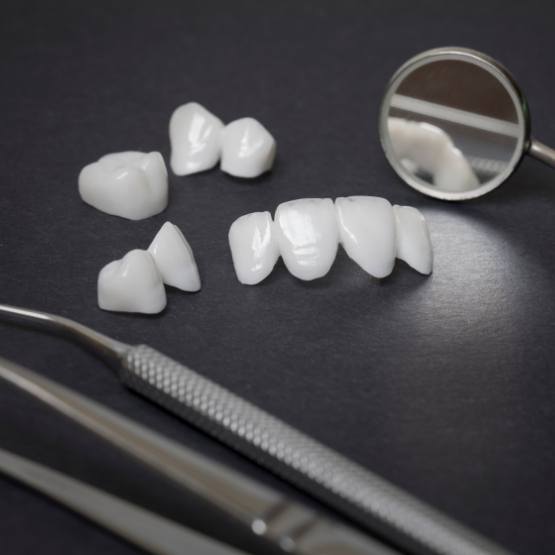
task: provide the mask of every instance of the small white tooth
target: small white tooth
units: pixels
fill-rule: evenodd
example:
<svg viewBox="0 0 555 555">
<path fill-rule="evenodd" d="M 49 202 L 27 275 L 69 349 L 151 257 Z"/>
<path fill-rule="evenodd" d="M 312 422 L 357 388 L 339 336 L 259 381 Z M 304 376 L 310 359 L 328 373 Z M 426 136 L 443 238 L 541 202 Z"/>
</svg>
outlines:
<svg viewBox="0 0 555 555">
<path fill-rule="evenodd" d="M 383 278 L 390 274 L 395 263 L 396 247 L 395 221 L 392 206 L 386 199 L 377 197 L 365 196 L 338 197 L 335 202 L 336 206 L 340 241 L 349 257 L 362 267 L 361 268 L 374 277 Z"/>
<path fill-rule="evenodd" d="M 173 171 L 176 175 L 188 175 L 213 168 L 219 161 L 221 150 L 221 131 L 223 127 L 222 121 L 199 104 L 195 102 L 190 102 L 179 107 L 174 111 L 170 119 L 169 130 L 171 149 L 171 155 L 170 164 Z"/>
<path fill-rule="evenodd" d="M 98 278 L 98 305 L 104 310 L 153 314 L 162 311 L 166 305 L 166 295 L 161 276 L 152 257 L 149 252 L 142 250 L 132 250 L 121 259 L 111 262 L 100 271 Z"/>
<path fill-rule="evenodd" d="M 106 213 L 119 216 L 133 220 L 143 219 L 157 214 L 166 208 L 168 201 L 168 193 L 167 172 L 162 155 L 158 152 L 147 153 L 131 151 L 127 151 L 105 155 L 97 161 L 86 166 L 81 170 L 78 180 L 79 192 L 83 201 Z"/>
<path fill-rule="evenodd" d="M 430 236 L 426 220 L 420 211 L 412 207 L 395 205 L 393 208 L 395 216 L 397 236 L 397 258 L 403 260 L 417 271 L 423 274 L 429 274 L 432 272 L 433 260 L 433 254 Z"/>
<path fill-rule="evenodd" d="M 247 117 L 229 123 L 222 132 L 222 148 L 221 169 L 231 175 L 244 178 L 254 178 L 271 169 L 274 161 L 276 150 L 276 142 L 266 128 L 253 118 Z"/>
<path fill-rule="evenodd" d="M 169 222 L 165 222 L 154 238 L 148 249 L 156 264 L 164 282 L 168 285 L 190 292 L 195 292 L 201 289 L 201 284 L 197 266 L 194 257 L 192 250 L 184 235 L 177 226 Z"/>
<path fill-rule="evenodd" d="M 328 198 L 310 198 L 290 201 L 280 204 L 276 210 L 274 228 L 280 253 L 289 272 L 296 277 L 302 280 L 311 280 L 322 277 L 327 274 L 335 259 L 338 245 L 338 229 L 333 201 Z"/>
<path fill-rule="evenodd" d="M 234 267 L 238 279 L 242 284 L 253 285 L 259 283 L 270 274 L 279 257 L 279 251 L 273 229 L 273 224 L 270 213 L 266 211 L 247 214 L 240 217 L 233 222 L 230 228 L 228 236 Z"/>
</svg>

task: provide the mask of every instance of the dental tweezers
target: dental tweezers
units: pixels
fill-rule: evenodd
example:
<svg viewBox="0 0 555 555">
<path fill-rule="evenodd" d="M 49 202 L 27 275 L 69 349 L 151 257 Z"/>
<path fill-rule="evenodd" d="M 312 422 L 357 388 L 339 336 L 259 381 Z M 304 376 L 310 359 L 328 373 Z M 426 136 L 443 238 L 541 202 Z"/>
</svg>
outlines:
<svg viewBox="0 0 555 555">
<path fill-rule="evenodd" d="M 106 359 L 116 368 L 120 381 L 133 390 L 150 399 L 346 515 L 373 533 L 385 538 L 395 547 L 420 555 L 508 555 L 506 551 L 352 461 L 199 374 L 145 345 L 131 346 L 112 339 L 72 320 L 51 314 L 0 304 L 0 313 L 64 334 Z"/>
<path fill-rule="evenodd" d="M 182 555 L 186 553 L 197 555 L 247 555 L 242 552 L 208 538 L 185 527 L 126 501 L 37 463 L 0 448 L 0 472 L 40 492 L 133 544 L 155 555 Z"/>
<path fill-rule="evenodd" d="M 72 390 L 0 357 L 0 378 L 39 400 L 166 477 L 181 487 L 196 494 L 239 522 L 245 524 L 252 532 L 289 553 L 301 555 L 399 555 L 394 551 L 389 549 L 354 529 L 313 511 L 246 476 L 221 465 L 95 402 Z M 86 505 L 79 505 L 82 509 L 91 509 Z M 194 549 L 186 553 L 196 554 Z"/>
</svg>

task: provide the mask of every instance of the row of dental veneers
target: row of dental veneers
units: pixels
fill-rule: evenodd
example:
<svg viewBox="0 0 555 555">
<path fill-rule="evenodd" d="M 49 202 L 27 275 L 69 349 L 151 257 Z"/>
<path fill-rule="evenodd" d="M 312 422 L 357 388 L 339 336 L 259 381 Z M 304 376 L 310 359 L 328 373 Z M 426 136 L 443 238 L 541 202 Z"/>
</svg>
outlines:
<svg viewBox="0 0 555 555">
<path fill-rule="evenodd" d="M 311 280 L 323 277 L 328 273 L 335 259 L 338 245 L 342 245 L 348 256 L 370 275 L 377 278 L 384 278 L 392 272 L 396 258 L 403 260 L 420 273 L 428 274 L 432 272 L 433 254 L 429 232 L 425 219 L 416 208 L 404 206 L 392 206 L 386 199 L 368 196 L 338 197 L 335 202 L 328 198 L 299 199 L 279 204 L 273 221 L 270 212 L 256 212 L 242 216 L 233 222 L 229 231 L 229 241 L 234 267 L 240 283 L 251 285 L 259 283 L 270 274 L 280 255 L 290 273 L 301 280 Z"/>
</svg>

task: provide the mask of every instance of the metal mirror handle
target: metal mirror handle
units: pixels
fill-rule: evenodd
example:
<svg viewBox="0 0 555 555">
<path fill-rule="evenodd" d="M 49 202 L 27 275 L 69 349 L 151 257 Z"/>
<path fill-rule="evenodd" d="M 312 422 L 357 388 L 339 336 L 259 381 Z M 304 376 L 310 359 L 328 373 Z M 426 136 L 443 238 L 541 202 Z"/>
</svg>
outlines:
<svg viewBox="0 0 555 555">
<path fill-rule="evenodd" d="M 528 154 L 550 166 L 555 168 L 555 149 L 548 146 L 534 139 L 532 139 L 528 148 Z"/>
</svg>

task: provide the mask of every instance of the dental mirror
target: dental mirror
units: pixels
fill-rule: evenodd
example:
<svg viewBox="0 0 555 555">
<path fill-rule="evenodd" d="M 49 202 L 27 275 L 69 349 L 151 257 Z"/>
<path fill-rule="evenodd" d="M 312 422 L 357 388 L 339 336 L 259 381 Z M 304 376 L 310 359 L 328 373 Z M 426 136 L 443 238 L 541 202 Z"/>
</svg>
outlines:
<svg viewBox="0 0 555 555">
<path fill-rule="evenodd" d="M 447 47 L 426 51 L 409 60 L 399 68 L 390 81 L 381 106 L 379 129 L 381 142 L 388 160 L 399 176 L 409 185 L 424 194 L 445 200 L 466 200 L 486 194 L 504 182 L 516 169 L 525 153 L 555 167 L 555 150 L 531 138 L 529 113 L 526 100 L 515 81 L 505 68 L 487 55 L 465 48 Z"/>
</svg>

